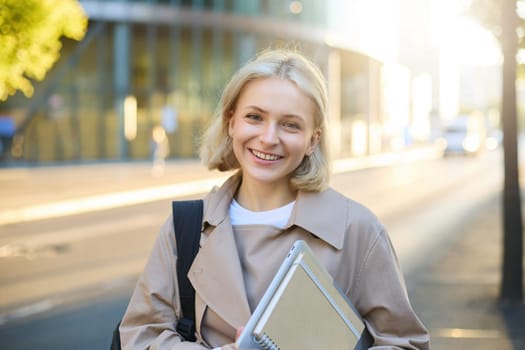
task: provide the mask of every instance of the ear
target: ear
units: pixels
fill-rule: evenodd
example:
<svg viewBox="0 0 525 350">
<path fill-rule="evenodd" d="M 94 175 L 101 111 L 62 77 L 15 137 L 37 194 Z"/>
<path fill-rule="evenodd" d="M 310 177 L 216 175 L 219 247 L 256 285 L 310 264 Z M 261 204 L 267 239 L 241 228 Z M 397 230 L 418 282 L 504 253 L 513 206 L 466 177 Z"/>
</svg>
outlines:
<svg viewBox="0 0 525 350">
<path fill-rule="evenodd" d="M 228 135 L 231 137 L 233 133 L 234 119 L 234 115 L 233 111 L 231 111 L 229 112 L 228 127 Z"/>
<path fill-rule="evenodd" d="M 315 149 L 318 145 L 320 140 L 321 134 L 321 130 L 319 129 L 315 129 L 311 137 L 310 144 L 306 153 L 307 156 L 309 156 L 313 153 Z"/>
</svg>

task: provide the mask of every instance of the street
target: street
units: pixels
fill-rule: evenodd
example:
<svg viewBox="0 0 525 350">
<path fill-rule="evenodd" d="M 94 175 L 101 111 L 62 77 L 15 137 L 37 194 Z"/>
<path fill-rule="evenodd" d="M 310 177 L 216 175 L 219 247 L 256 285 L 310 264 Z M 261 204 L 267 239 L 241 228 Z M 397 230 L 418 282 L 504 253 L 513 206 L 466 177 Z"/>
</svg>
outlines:
<svg viewBox="0 0 525 350">
<path fill-rule="evenodd" d="M 15 349 L 27 349 L 37 346 L 41 349 L 103 349 L 109 347 L 112 329 L 123 313 L 135 281 L 144 264 L 158 229 L 170 212 L 169 199 L 150 203 L 47 220 L 2 226 L 0 237 L 0 268 L 3 273 L 0 277 L 0 336 L 4 348 Z M 413 162 L 402 162 L 392 166 L 373 168 L 337 174 L 332 179 L 333 186 L 346 195 L 366 205 L 382 220 L 390 234 L 406 277 L 410 293 L 412 287 L 411 274 L 432 251 L 444 246 L 458 233 L 457 227 L 500 191 L 502 184 L 501 152 L 490 152 L 475 158 L 454 157 Z"/>
</svg>

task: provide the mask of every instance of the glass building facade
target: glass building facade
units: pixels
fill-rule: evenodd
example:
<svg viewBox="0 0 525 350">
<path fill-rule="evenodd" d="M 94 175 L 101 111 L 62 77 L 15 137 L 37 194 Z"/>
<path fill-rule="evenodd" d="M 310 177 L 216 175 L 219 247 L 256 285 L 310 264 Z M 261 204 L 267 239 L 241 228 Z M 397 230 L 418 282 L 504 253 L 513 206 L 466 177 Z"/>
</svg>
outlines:
<svg viewBox="0 0 525 350">
<path fill-rule="evenodd" d="M 271 47 L 285 47 L 300 50 L 318 64 L 327 77 L 330 96 L 330 139 L 336 157 L 353 156 L 387 151 L 396 144 L 393 140 L 401 138 L 406 125 L 388 122 L 394 115 L 386 105 L 385 62 L 327 40 L 330 27 L 328 12 L 340 1 L 222 0 L 122 0 L 118 1 L 80 1 L 90 19 L 88 31 L 82 42 L 64 41 L 61 59 L 48 74 L 44 81 L 35 85 L 35 94 L 30 100 L 18 93 L 0 106 L 0 114 L 13 117 L 17 126 L 17 132 L 8 155 L 10 161 L 24 161 L 32 163 L 150 159 L 155 141 L 153 131 L 162 128 L 171 158 L 196 157 L 198 148 L 198 139 L 211 117 L 225 82 L 236 69 L 260 50 Z"/>
</svg>

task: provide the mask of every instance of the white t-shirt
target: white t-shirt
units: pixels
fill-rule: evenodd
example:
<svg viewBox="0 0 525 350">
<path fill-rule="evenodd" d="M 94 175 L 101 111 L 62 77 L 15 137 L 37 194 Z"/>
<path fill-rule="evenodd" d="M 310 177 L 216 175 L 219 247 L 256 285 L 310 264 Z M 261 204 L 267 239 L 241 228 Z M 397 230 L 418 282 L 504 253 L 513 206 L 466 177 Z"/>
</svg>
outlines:
<svg viewBox="0 0 525 350">
<path fill-rule="evenodd" d="M 289 220 L 295 201 L 293 201 L 286 205 L 275 209 L 264 211 L 252 211 L 243 207 L 233 198 L 229 208 L 229 214 L 232 225 L 254 225 L 261 224 L 274 226 L 282 229 L 285 227 Z"/>
</svg>

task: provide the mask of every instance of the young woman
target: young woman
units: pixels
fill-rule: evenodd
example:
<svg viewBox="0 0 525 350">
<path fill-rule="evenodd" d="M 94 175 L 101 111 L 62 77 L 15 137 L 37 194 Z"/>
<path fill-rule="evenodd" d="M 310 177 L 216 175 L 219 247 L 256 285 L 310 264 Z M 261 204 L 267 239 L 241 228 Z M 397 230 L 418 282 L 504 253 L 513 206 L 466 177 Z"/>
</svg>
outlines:
<svg viewBox="0 0 525 350">
<path fill-rule="evenodd" d="M 245 325 L 292 244 L 299 239 L 306 241 L 363 317 L 377 349 L 429 349 L 429 335 L 411 307 L 394 250 L 384 227 L 369 210 L 328 187 L 329 169 L 327 160 L 326 123 L 327 96 L 323 76 L 315 65 L 298 53 L 277 50 L 264 52 L 239 70 L 225 87 L 214 121 L 204 136 L 201 151 L 202 160 L 210 169 L 239 170 L 219 188 L 213 189 L 204 199 L 203 229 L 199 251 L 188 274 L 196 293 L 196 342 L 183 342 L 175 329 L 180 307 L 175 269 L 176 261 L 172 218 L 168 219 L 162 228 L 145 269 L 140 278 L 120 327 L 122 349 L 233 349 L 237 331 Z"/>
</svg>

